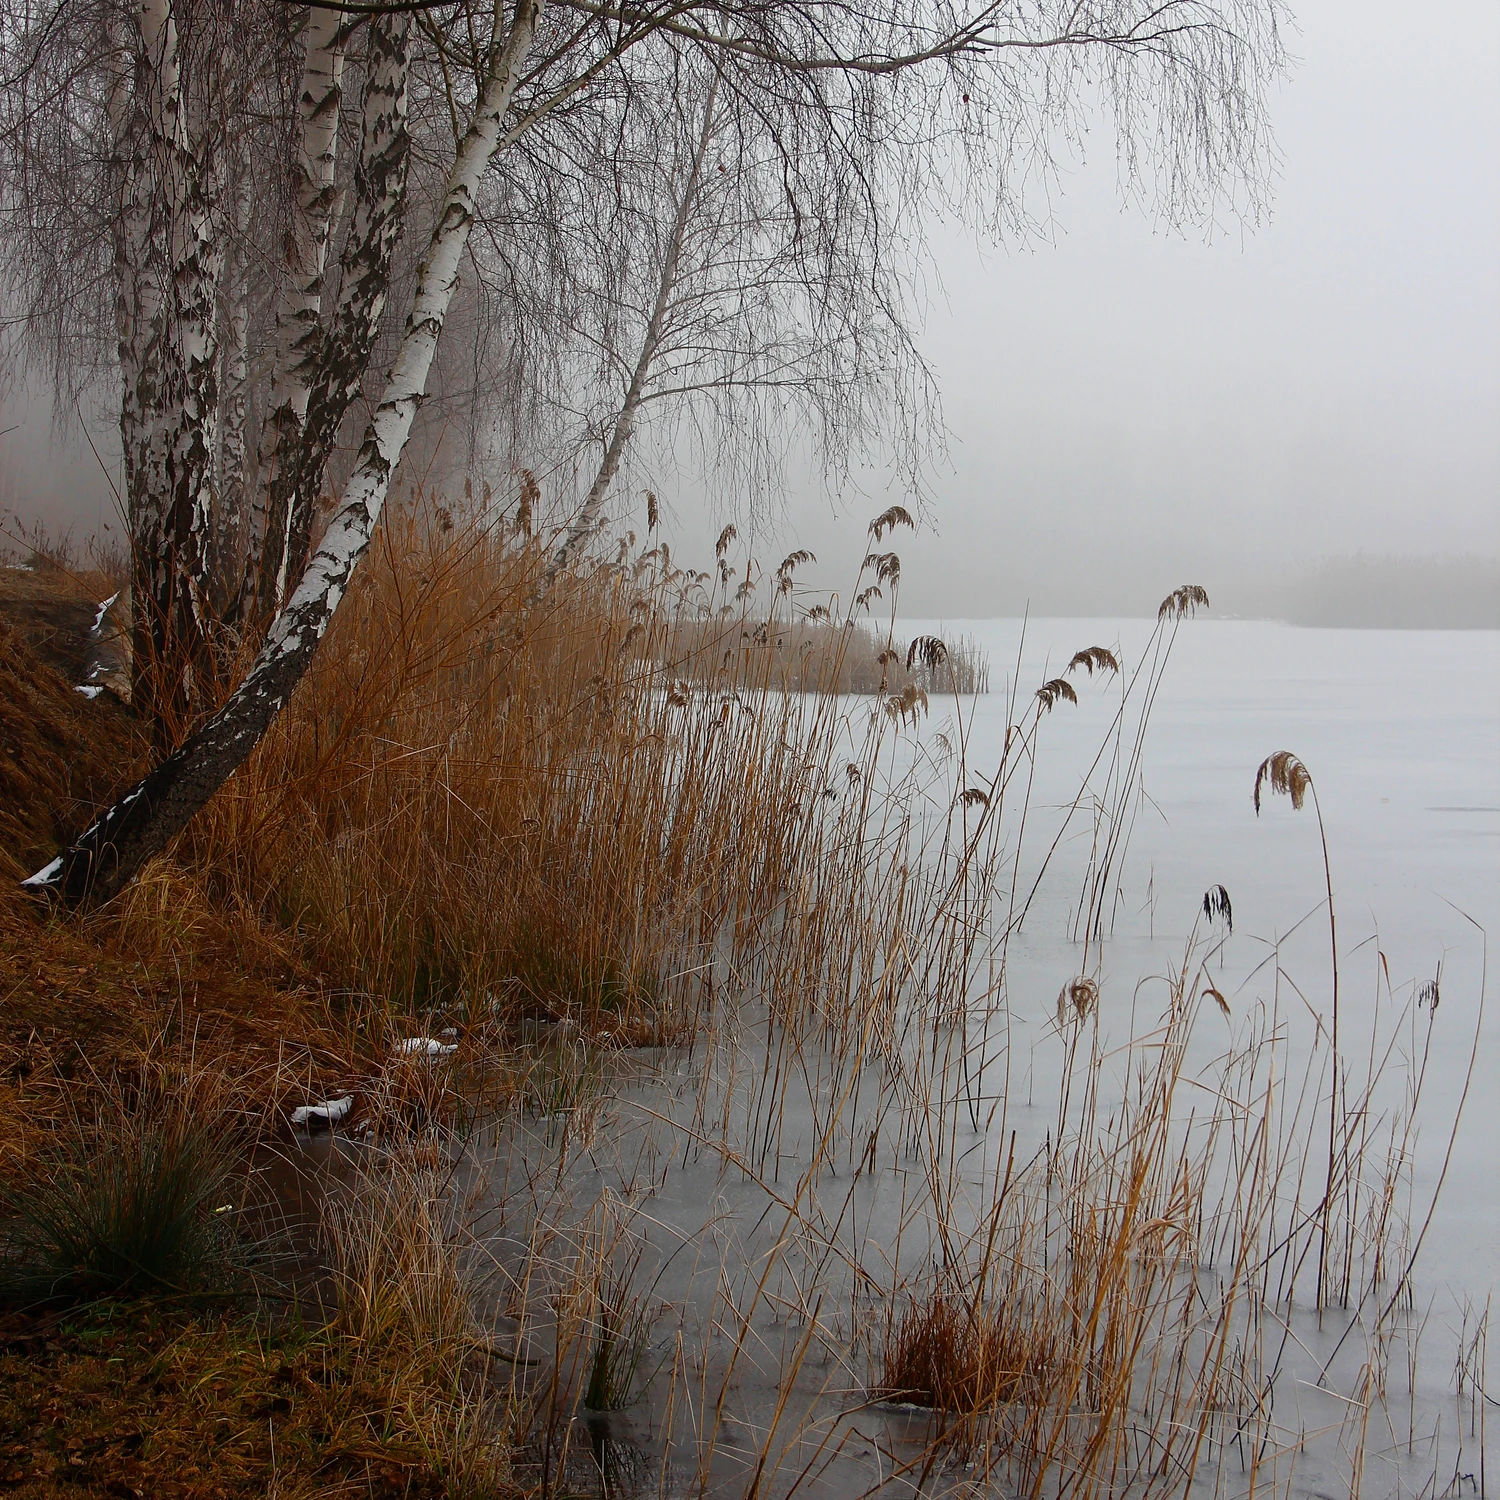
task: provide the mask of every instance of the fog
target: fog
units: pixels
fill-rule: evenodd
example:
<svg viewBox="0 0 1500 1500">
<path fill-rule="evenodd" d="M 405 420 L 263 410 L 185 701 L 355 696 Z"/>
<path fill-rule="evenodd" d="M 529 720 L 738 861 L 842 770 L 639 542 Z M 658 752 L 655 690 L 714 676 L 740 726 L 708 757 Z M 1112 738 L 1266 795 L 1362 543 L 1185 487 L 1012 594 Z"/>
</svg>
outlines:
<svg viewBox="0 0 1500 1500">
<path fill-rule="evenodd" d="M 1109 161 L 1069 174 L 1056 244 L 986 258 L 954 238 L 942 250 L 947 298 L 931 310 L 928 347 L 941 374 L 952 442 L 927 535 L 904 543 L 904 603 L 918 614 L 1007 614 L 1028 600 L 1048 612 L 1115 612 L 1147 607 L 1176 582 L 1195 580 L 1250 607 L 1284 576 L 1327 554 L 1497 554 L 1500 545 L 1500 6 L 1461 2 L 1418 12 L 1392 4 L 1302 0 L 1297 70 L 1275 109 L 1284 166 L 1270 223 L 1243 238 L 1230 226 L 1209 242 L 1161 233 L 1121 207 Z M 816 550 L 852 556 L 859 528 L 833 524 L 827 506 L 795 505 L 794 536 Z"/>
<path fill-rule="evenodd" d="M 982 251 L 955 226 L 935 224 L 923 346 L 940 379 L 950 443 L 934 469 L 923 533 L 903 539 L 903 608 L 914 615 L 983 617 L 1020 610 L 1073 614 L 1147 611 L 1174 584 L 1199 581 L 1237 613 L 1275 612 L 1274 599 L 1330 556 L 1495 558 L 1500 541 L 1500 6 L 1476 0 L 1415 9 L 1381 0 L 1298 0 L 1295 72 L 1274 106 L 1283 163 L 1270 220 L 1252 231 L 1227 221 L 1208 235 L 1167 233 L 1121 203 L 1110 142 L 1101 136 L 1062 176 L 1052 240 Z M 0 426 L 23 425 L 0 440 L 10 509 L 85 533 L 109 517 L 113 503 L 100 465 L 76 437 L 58 448 L 45 401 L 7 405 Z M 836 587 L 862 556 L 866 518 L 904 494 L 886 487 L 875 463 L 831 497 L 809 478 L 769 501 L 779 520 L 764 548 L 809 546 L 821 557 L 820 579 Z M 680 544 L 698 553 L 725 518 L 702 505 L 693 476 L 682 474 L 661 493 Z"/>
<path fill-rule="evenodd" d="M 1163 233 L 1121 203 L 1108 145 L 1064 179 L 1055 243 L 985 255 L 951 231 L 938 242 L 943 289 L 931 304 L 925 345 L 940 375 L 952 444 L 935 477 L 929 529 L 903 542 L 903 606 L 917 615 L 988 616 L 1031 606 L 1048 613 L 1128 613 L 1150 608 L 1176 583 L 1199 581 L 1242 613 L 1273 612 L 1286 582 L 1330 555 L 1496 556 L 1500 547 L 1500 6 L 1469 0 L 1418 10 L 1383 1 L 1298 0 L 1297 69 L 1274 109 L 1284 165 L 1269 223 L 1250 233 L 1228 224 L 1207 239 Z M 864 518 L 899 496 L 872 484 L 865 497 L 846 493 L 844 520 L 812 489 L 788 502 L 785 538 L 829 561 L 859 558 Z"/>
</svg>

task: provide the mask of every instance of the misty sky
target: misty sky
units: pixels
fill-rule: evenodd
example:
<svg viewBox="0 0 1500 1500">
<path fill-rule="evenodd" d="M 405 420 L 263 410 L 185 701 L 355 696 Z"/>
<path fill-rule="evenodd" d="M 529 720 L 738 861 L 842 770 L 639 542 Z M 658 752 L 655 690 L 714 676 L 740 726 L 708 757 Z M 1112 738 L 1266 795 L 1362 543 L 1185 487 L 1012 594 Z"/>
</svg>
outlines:
<svg viewBox="0 0 1500 1500">
<path fill-rule="evenodd" d="M 1418 8 L 1382 0 L 1295 0 L 1297 69 L 1273 106 L 1284 166 L 1269 224 L 1244 239 L 1232 228 L 1211 242 L 1156 233 L 1140 215 L 1122 210 L 1109 148 L 1066 178 L 1057 244 L 983 255 L 951 236 L 940 251 L 947 300 L 932 305 L 926 347 L 941 376 L 953 447 L 936 485 L 935 536 L 902 540 L 904 609 L 919 616 L 982 616 L 1032 603 L 1068 612 L 1148 610 L 1179 581 L 1225 587 L 1295 569 L 1305 559 L 1344 552 L 1500 554 L 1500 3 L 1458 0 Z M 827 563 L 859 556 L 861 525 L 830 523 L 827 504 L 798 502 L 791 534 Z"/>
<path fill-rule="evenodd" d="M 1056 243 L 980 252 L 957 233 L 939 228 L 933 239 L 942 286 L 930 288 L 924 347 L 941 380 L 952 448 L 934 483 L 933 533 L 902 540 L 905 612 L 950 617 L 1008 612 L 1023 604 L 1069 613 L 1147 608 L 1179 581 L 1230 588 L 1335 552 L 1500 554 L 1500 3 L 1458 0 L 1418 7 L 1381 0 L 1295 0 L 1297 68 L 1272 107 L 1284 164 L 1269 223 L 1253 234 L 1170 236 L 1120 205 L 1110 144 L 1101 136 L 1087 165 L 1065 172 Z M 52 450 L 47 412 L 10 406 L 0 426 L 24 419 L 22 430 L 2 438 L 9 507 L 87 532 L 110 514 L 108 490 L 88 449 Z M 820 555 L 819 581 L 835 587 L 863 551 L 864 520 L 895 498 L 872 475 L 869 496 L 848 495 L 843 521 L 812 490 L 790 496 L 786 525 L 765 547 L 808 545 Z M 689 554 L 698 552 L 722 518 L 706 516 L 686 484 L 665 495 Z"/>
</svg>

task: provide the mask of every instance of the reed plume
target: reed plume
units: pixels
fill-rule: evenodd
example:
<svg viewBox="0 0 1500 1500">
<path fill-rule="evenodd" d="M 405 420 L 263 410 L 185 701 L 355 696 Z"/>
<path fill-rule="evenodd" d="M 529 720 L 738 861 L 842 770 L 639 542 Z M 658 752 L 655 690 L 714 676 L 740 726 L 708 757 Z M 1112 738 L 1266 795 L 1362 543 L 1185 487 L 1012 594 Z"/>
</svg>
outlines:
<svg viewBox="0 0 1500 1500">
<path fill-rule="evenodd" d="M 1202 904 L 1202 913 L 1209 921 L 1222 923 L 1229 933 L 1233 933 L 1233 914 L 1231 900 L 1226 888 L 1221 884 L 1217 884 L 1206 890 Z"/>
<path fill-rule="evenodd" d="M 1257 769 L 1252 797 L 1256 813 L 1260 816 L 1262 788 L 1267 786 L 1272 793 L 1289 797 L 1294 810 L 1302 810 L 1307 796 L 1311 792 L 1318 827 L 1323 863 L 1330 938 L 1331 983 L 1330 1059 L 1331 1071 L 1326 1185 L 1320 1211 L 1321 1223 L 1317 1292 L 1317 1304 L 1321 1311 L 1328 1299 L 1328 1241 L 1338 1162 L 1337 1141 L 1341 1092 L 1339 1036 L 1339 963 L 1334 896 L 1326 830 L 1313 778 L 1304 763 L 1291 751 L 1281 750 L 1265 758 Z"/>
<path fill-rule="evenodd" d="M 1312 784 L 1310 773 L 1300 759 L 1291 752 L 1284 750 L 1274 753 L 1263 760 L 1256 773 L 1253 796 L 1254 807 L 1258 816 L 1261 810 L 1262 789 L 1267 786 L 1272 793 L 1288 796 L 1295 810 L 1301 810 L 1307 793 Z"/>
<path fill-rule="evenodd" d="M 1041 711 L 1050 712 L 1059 701 L 1066 701 L 1075 705 L 1078 701 L 1076 691 L 1066 679 L 1059 677 L 1046 682 L 1035 693 Z"/>
<path fill-rule="evenodd" d="M 1070 661 L 1067 670 L 1070 672 L 1081 666 L 1087 669 L 1091 677 L 1096 670 L 1119 674 L 1120 664 L 1115 654 L 1105 647 L 1096 645 L 1077 651 Z"/>
<path fill-rule="evenodd" d="M 894 504 L 869 523 L 869 533 L 877 543 L 881 540 L 886 530 L 893 530 L 898 524 L 914 530 L 915 524 L 909 512 L 899 504 Z"/>
<path fill-rule="evenodd" d="M 1159 606 L 1158 620 L 1180 620 L 1195 613 L 1197 608 L 1209 608 L 1209 597 L 1204 589 L 1197 585 L 1184 585 L 1170 593 Z"/>
</svg>

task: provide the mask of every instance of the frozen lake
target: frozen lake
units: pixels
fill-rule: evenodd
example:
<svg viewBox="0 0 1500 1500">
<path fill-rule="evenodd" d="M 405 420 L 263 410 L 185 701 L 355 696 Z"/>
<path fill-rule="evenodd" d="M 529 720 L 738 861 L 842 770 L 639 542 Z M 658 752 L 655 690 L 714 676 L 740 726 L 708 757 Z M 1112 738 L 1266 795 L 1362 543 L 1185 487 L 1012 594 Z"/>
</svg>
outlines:
<svg viewBox="0 0 1500 1500">
<path fill-rule="evenodd" d="M 1487 934 L 1500 933 L 1500 634 L 1304 630 L 1262 622 L 1183 621 L 1133 759 L 1142 678 L 1114 736 L 1122 690 L 1150 645 L 1152 621 L 904 621 L 898 634 L 971 635 L 991 656 L 991 694 L 944 704 L 883 742 L 889 770 L 961 749 L 961 785 L 951 756 L 919 813 L 937 831 L 980 814 L 956 792 L 988 786 L 1039 685 L 1095 644 L 1120 658 L 1121 676 L 1071 673 L 1078 702 L 1059 701 L 1007 762 L 1013 773 L 996 879 L 972 921 L 989 934 L 960 985 L 970 1004 L 933 1012 L 910 956 L 923 933 L 849 952 L 868 996 L 854 1031 L 778 1013 L 786 965 L 740 974 L 722 951 L 704 951 L 717 998 L 691 1051 L 620 1050 L 602 1065 L 562 1033 L 538 1039 L 533 1107 L 503 1127 L 478 1158 L 487 1175 L 497 1328 L 534 1353 L 545 1476 L 641 1495 L 1451 1495 L 1484 1493 L 1488 1307 L 1500 1276 L 1500 1023 L 1482 1020 Z M 883 1395 L 894 1333 L 937 1292 L 968 1295 L 977 1283 L 982 1305 L 1030 1350 L 958 1446 L 932 1440 L 946 1420 Z M 1333 874 L 1340 980 L 1342 1293 L 1321 1316 L 1311 1303 L 1332 1234 L 1314 1223 L 1333 1193 L 1326 1035 L 1330 1009 L 1329 928 L 1317 811 L 1274 794 L 1252 806 L 1257 766 L 1286 749 L 1311 772 Z M 1113 1396 L 1099 1390 L 1112 1334 L 1074 1329 L 1078 1384 L 1053 1380 L 1050 1415 L 1027 1393 L 1070 1366 L 1054 1332 L 1111 1276 L 1125 1301 L 1107 1313 L 1137 1341 Z M 834 898 L 812 887 L 788 899 L 772 948 Z M 612 1350 L 627 1350 L 607 1412 L 582 1408 Z M 1221 886 L 1232 898 L 1233 931 L 1203 915 L 1204 893 Z M 1058 993 L 1082 976 L 1098 986 L 1075 1018 Z M 1150 1156 L 1156 1175 L 1136 1206 L 1131 1173 Z M 1124 1258 L 1090 1270 L 1089 1254 L 1109 1241 Z M 831 807 L 859 793 L 853 777 L 826 792 Z M 1107 879 L 1095 855 L 1118 832 Z"/>
<path fill-rule="evenodd" d="M 1443 1023 L 1434 1040 L 1444 1090 L 1427 1098 L 1422 1137 L 1429 1147 L 1446 1144 L 1457 1080 L 1465 1074 L 1480 998 L 1485 935 L 1500 941 L 1500 632 L 1331 630 L 1256 621 L 1187 620 L 1182 624 L 1151 716 L 1141 770 L 1147 803 L 1136 820 L 1114 905 L 1114 940 L 1104 948 L 1105 972 L 1122 986 L 1161 971 L 1179 952 L 1209 886 L 1223 884 L 1233 901 L 1234 933 L 1225 953 L 1237 986 L 1221 984 L 1233 1006 L 1263 983 L 1265 953 L 1285 934 L 1286 965 L 1314 1003 L 1327 1002 L 1327 942 L 1323 869 L 1313 811 L 1294 812 L 1285 798 L 1268 798 L 1258 818 L 1251 799 L 1257 767 L 1268 754 L 1290 749 L 1312 772 L 1326 826 L 1350 1014 L 1369 1004 L 1381 952 L 1396 988 L 1442 974 Z M 1481 1039 L 1476 1078 L 1421 1266 L 1423 1284 L 1484 1302 L 1500 1285 L 1500 1012 L 1493 1008 Z M 908 634 L 970 635 L 990 654 L 992 693 L 973 704 L 969 759 L 978 767 L 998 760 L 1007 717 L 1005 689 L 1018 680 L 1022 699 L 1087 644 L 1120 645 L 1127 672 L 1151 633 L 1148 620 L 907 621 Z M 1061 861 L 1024 930 L 1008 998 L 1019 1019 L 1044 1022 L 1076 959 L 1069 943 L 1078 861 Z M 1106 728 L 1118 691 L 1083 680 L 1077 706 L 1059 706 L 1045 726 L 1036 800 L 1056 806 L 1072 799 L 1081 769 Z M 1072 819 L 1072 843 L 1087 845 L 1093 823 L 1082 810 Z M 933 723 L 946 712 L 934 700 Z"/>
</svg>

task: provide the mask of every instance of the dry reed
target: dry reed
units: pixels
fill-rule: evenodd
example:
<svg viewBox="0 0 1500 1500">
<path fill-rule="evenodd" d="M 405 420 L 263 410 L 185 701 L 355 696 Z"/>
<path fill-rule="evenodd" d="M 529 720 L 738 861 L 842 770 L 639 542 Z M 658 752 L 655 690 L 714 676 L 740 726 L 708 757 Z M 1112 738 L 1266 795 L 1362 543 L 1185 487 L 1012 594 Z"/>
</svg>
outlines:
<svg viewBox="0 0 1500 1500">
<path fill-rule="evenodd" d="M 785 1494 L 835 1460 L 849 1424 L 872 1398 L 904 1398 L 938 1413 L 928 1438 L 884 1463 L 920 1486 L 959 1454 L 973 1487 L 1075 1497 L 1182 1492 L 1232 1448 L 1250 1492 L 1284 1486 L 1298 1438 L 1281 1425 L 1273 1395 L 1289 1361 L 1275 1324 L 1306 1291 L 1374 1317 L 1338 1395 L 1369 1411 L 1392 1326 L 1382 1298 L 1409 1270 L 1409 1235 L 1398 1208 L 1424 1069 L 1397 1110 L 1382 1110 L 1382 1080 L 1415 1011 L 1393 1006 L 1361 1080 L 1337 1053 L 1332 1161 L 1321 1192 L 1308 1194 L 1303 1143 L 1324 1102 L 1311 1062 L 1297 1081 L 1278 995 L 1237 1016 L 1204 974 L 1212 948 L 1193 939 L 1151 1024 L 1110 1039 L 1098 963 L 1135 817 L 1146 730 L 1177 628 L 1207 597 L 1191 586 L 1168 596 L 1140 660 L 1094 645 L 1028 693 L 1013 687 L 999 764 L 971 763 L 963 686 L 934 682 L 956 656 L 927 637 L 904 647 L 796 605 L 794 555 L 760 616 L 721 536 L 712 573 L 682 573 L 663 546 L 544 581 L 548 550 L 522 526 L 453 525 L 420 509 L 391 516 L 313 671 L 265 743 L 175 851 L 200 893 L 275 927 L 346 996 L 350 1022 L 382 1056 L 399 1037 L 452 1024 L 475 1063 L 464 1084 L 496 1112 L 489 1237 L 466 1240 L 445 1180 L 405 1160 L 370 1171 L 330 1215 L 343 1329 L 353 1348 L 399 1353 L 451 1402 L 431 1448 L 488 1452 L 461 1435 L 504 1411 L 545 1492 L 563 1481 L 583 1405 L 628 1402 L 638 1377 L 700 1486 Z M 1041 1143 L 1017 1153 L 1011 1098 L 1008 956 L 1033 895 L 1081 808 L 1096 820 L 1076 913 L 1081 959 L 1057 1006 L 1058 1107 Z M 1093 680 L 1120 700 L 1082 786 L 1022 878 L 1020 850 L 1038 839 L 1031 784 L 1042 742 Z M 679 1043 L 672 1088 L 642 1100 L 600 1058 L 609 1049 Z M 705 1174 L 702 1223 L 676 1244 L 651 1205 L 673 1168 Z M 502 1305 L 482 1318 L 458 1244 L 487 1257 Z M 1188 1062 L 1206 1004 L 1209 1022 L 1239 1027 L 1208 1069 Z M 754 1421 L 733 1416 L 730 1400 L 749 1377 L 775 1380 L 776 1397 Z M 898 1180 L 906 1186 L 877 1243 L 860 1195 Z M 895 552 L 871 552 L 852 599 L 899 582 Z M 176 907 L 166 883 L 116 918 L 127 929 Z M 1366 1445 L 1362 1417 L 1341 1428 L 1356 1488 Z M 858 697 L 852 661 L 874 645 L 875 699 Z M 911 731 L 943 701 L 952 717 L 920 738 Z M 463 1350 L 486 1347 L 482 1398 Z M 895 509 L 871 525 L 873 543 L 907 519 Z M 1228 930 L 1229 901 L 1213 898 L 1204 916 Z M 716 1205 L 731 1188 L 751 1209 L 738 1216 Z M 644 1348 L 659 1313 L 670 1333 Z"/>
</svg>

